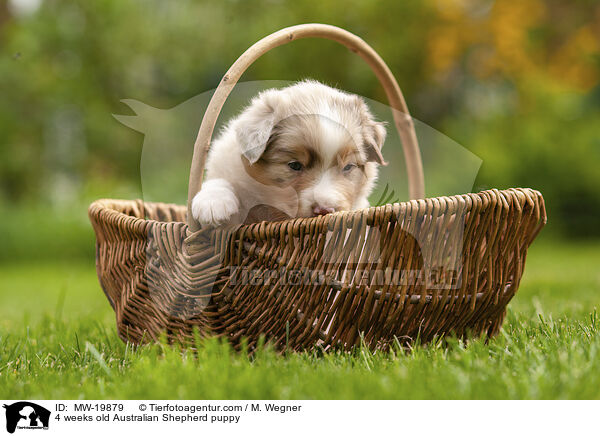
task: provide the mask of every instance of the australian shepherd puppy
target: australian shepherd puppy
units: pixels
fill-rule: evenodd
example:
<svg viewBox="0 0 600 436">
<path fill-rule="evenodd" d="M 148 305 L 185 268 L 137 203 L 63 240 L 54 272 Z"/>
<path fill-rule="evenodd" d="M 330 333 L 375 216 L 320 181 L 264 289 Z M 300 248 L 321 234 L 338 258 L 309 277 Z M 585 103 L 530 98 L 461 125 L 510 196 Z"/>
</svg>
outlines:
<svg viewBox="0 0 600 436">
<path fill-rule="evenodd" d="M 261 92 L 239 116 L 231 120 L 217 139 L 212 141 L 206 165 L 206 178 L 201 189 L 192 200 L 192 215 L 204 228 L 298 217 L 311 217 L 335 212 L 369 207 L 368 198 L 376 180 L 379 165 L 385 164 L 381 152 L 386 134 L 384 124 L 375 120 L 363 99 L 314 81 L 304 81 L 282 89 L 272 89 Z"/>
</svg>

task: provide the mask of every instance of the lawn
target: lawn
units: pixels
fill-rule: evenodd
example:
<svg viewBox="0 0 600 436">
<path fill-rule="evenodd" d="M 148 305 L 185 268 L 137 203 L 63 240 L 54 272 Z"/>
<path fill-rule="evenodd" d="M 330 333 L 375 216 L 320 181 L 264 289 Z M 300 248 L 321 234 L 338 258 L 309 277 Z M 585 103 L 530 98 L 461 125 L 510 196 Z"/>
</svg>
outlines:
<svg viewBox="0 0 600 436">
<path fill-rule="evenodd" d="M 539 241 L 530 251 L 521 288 L 509 306 L 509 313 L 502 332 L 487 344 L 482 340 L 471 341 L 468 345 L 456 340 L 386 353 L 372 353 L 362 349 L 349 353 L 279 355 L 268 349 L 261 350 L 251 358 L 215 341 L 201 342 L 197 356 L 160 344 L 135 349 L 122 343 L 117 336 L 112 312 L 97 282 L 94 267 L 89 261 L 4 262 L 0 267 L 0 398 L 96 399 L 103 398 L 134 399 L 138 398 L 225 399 L 409 399 L 600 398 L 600 315 L 596 310 L 600 305 L 600 243 L 573 244 Z"/>
</svg>

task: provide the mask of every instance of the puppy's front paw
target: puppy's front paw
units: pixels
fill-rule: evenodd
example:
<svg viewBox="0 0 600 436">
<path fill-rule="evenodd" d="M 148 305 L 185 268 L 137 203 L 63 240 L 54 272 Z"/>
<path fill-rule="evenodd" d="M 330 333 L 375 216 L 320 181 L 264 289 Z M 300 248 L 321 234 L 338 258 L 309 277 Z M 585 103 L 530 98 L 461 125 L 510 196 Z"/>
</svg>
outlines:
<svg viewBox="0 0 600 436">
<path fill-rule="evenodd" d="M 226 179 L 212 179 L 205 182 L 201 189 L 194 198 L 192 204 L 192 216 L 199 222 L 202 227 L 217 227 L 231 222 L 235 215 L 239 214 L 240 204 L 233 187 Z"/>
</svg>

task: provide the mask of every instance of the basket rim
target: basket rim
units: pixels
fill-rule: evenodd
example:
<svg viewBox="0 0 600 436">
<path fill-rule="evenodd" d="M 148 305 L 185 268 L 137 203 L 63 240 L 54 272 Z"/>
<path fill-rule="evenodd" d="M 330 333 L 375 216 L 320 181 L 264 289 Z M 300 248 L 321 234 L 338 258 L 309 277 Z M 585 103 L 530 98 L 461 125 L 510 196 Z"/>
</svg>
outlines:
<svg viewBox="0 0 600 436">
<path fill-rule="evenodd" d="M 496 188 L 472 193 L 459 194 L 447 196 L 429 197 L 424 199 L 412 200 L 353 210 L 346 210 L 315 217 L 300 217 L 277 221 L 264 221 L 248 224 L 242 224 L 235 226 L 236 231 L 244 228 L 249 230 L 263 225 L 279 225 L 286 224 L 294 226 L 298 225 L 323 224 L 332 220 L 346 218 L 351 218 L 357 215 L 371 215 L 386 208 L 395 208 L 399 211 L 406 208 L 416 206 L 423 203 L 436 203 L 471 200 L 475 197 L 489 196 L 491 194 L 497 196 L 506 193 L 521 195 L 526 197 L 531 196 L 539 198 L 542 209 L 540 216 L 542 223 L 546 225 L 547 219 L 543 199 L 541 192 L 532 188 L 519 188 L 497 189 Z M 119 206 L 130 206 L 136 203 L 141 209 L 146 205 L 157 205 L 175 208 L 186 208 L 185 205 L 152 201 L 145 201 L 141 199 L 128 200 L 120 199 L 101 198 L 91 203 L 87 211 L 90 217 L 103 213 L 125 221 L 130 225 L 141 224 L 149 225 L 169 223 L 175 223 L 183 225 L 188 233 L 192 234 L 204 231 L 189 232 L 188 224 L 184 221 L 163 221 L 152 219 L 141 218 L 124 213 Z"/>
</svg>

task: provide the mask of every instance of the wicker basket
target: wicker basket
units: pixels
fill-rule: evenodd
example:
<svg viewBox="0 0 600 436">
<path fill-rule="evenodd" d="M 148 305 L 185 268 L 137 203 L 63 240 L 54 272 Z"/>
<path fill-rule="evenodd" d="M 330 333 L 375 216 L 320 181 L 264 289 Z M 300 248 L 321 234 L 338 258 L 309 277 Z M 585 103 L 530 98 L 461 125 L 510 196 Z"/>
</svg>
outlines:
<svg viewBox="0 0 600 436">
<path fill-rule="evenodd" d="M 195 145 L 189 185 L 188 207 L 140 201 L 100 200 L 90 206 L 89 213 L 97 238 L 96 249 L 97 271 L 102 287 L 116 313 L 120 338 L 136 343 L 153 340 L 166 333 L 170 339 L 186 341 L 195 335 L 224 337 L 238 347 L 244 339 L 252 348 L 262 335 L 278 348 L 305 349 L 316 346 L 349 349 L 361 341 L 372 348 L 386 347 L 392 341 L 409 342 L 419 337 L 424 343 L 437 335 L 496 334 L 502 324 L 507 304 L 517 290 L 523 271 L 527 249 L 547 220 L 542 194 L 530 189 L 492 190 L 474 194 L 425 199 L 422 167 L 415 132 L 401 92 L 391 72 L 379 56 L 361 39 L 337 27 L 319 24 L 305 24 L 281 30 L 256 43 L 237 60 L 223 78 L 205 113 Z M 205 159 L 218 114 L 230 92 L 248 66 L 269 49 L 306 36 L 336 40 L 361 56 L 372 68 L 385 89 L 403 145 L 412 201 L 355 211 L 277 222 L 263 222 L 227 230 L 199 229 L 189 213 L 190 200 L 200 188 Z"/>
</svg>

